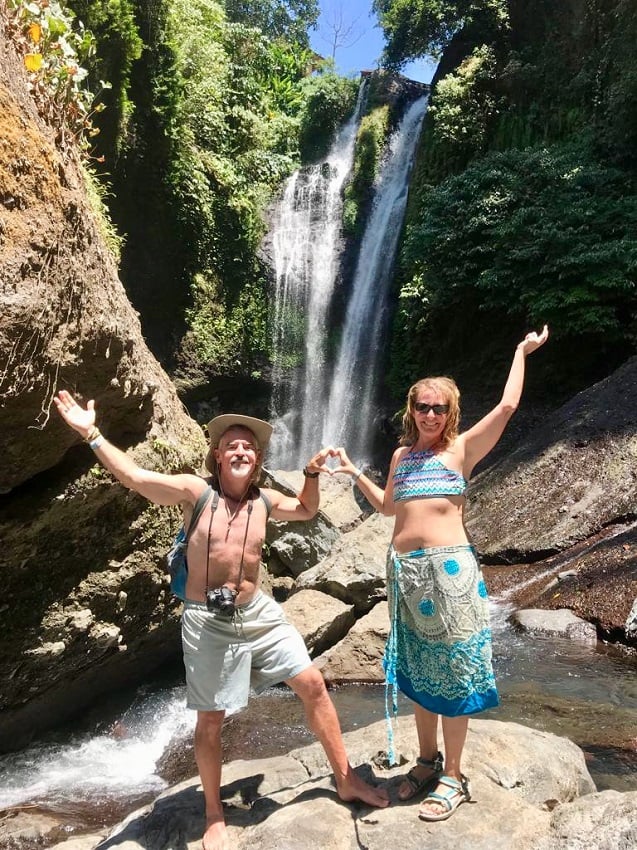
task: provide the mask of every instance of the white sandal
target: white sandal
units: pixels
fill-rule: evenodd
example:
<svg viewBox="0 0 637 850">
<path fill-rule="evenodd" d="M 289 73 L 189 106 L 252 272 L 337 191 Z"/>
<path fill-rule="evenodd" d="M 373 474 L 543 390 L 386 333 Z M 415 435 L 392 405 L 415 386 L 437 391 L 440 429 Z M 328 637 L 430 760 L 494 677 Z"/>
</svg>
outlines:
<svg viewBox="0 0 637 850">
<path fill-rule="evenodd" d="M 438 785 L 446 786 L 447 790 L 441 793 L 435 790 L 430 792 L 423 801 L 423 806 L 430 801 L 440 805 L 447 810 L 439 813 L 432 813 L 420 810 L 419 814 L 419 818 L 424 821 L 441 821 L 447 819 L 453 814 L 460 804 L 471 799 L 468 780 L 463 774 L 461 782 L 447 775 L 442 775 L 438 781 Z"/>
</svg>

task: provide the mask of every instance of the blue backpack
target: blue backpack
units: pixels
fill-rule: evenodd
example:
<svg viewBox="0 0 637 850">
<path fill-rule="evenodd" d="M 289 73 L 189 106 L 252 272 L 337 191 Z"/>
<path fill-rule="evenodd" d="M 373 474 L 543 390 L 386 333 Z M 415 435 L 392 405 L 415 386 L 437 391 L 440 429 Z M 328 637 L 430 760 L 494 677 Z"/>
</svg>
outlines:
<svg viewBox="0 0 637 850">
<path fill-rule="evenodd" d="M 187 531 L 183 523 L 166 557 L 168 570 L 170 575 L 170 585 L 172 593 L 184 601 L 188 572 L 186 553 L 189 539 L 192 532 L 195 528 L 204 509 L 213 494 L 214 494 L 212 511 L 215 512 L 219 499 L 219 493 L 208 485 L 195 504 Z"/>
</svg>

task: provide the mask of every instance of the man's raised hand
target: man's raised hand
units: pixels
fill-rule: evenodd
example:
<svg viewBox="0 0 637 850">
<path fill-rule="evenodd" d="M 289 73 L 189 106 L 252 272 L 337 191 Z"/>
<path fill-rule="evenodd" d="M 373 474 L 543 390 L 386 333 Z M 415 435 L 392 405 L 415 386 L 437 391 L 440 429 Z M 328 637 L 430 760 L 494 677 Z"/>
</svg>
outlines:
<svg viewBox="0 0 637 850">
<path fill-rule="evenodd" d="M 53 399 L 55 405 L 60 415 L 67 424 L 81 435 L 85 440 L 95 427 L 96 417 L 93 400 L 88 401 L 86 408 L 82 408 L 66 390 L 62 390 Z"/>
</svg>

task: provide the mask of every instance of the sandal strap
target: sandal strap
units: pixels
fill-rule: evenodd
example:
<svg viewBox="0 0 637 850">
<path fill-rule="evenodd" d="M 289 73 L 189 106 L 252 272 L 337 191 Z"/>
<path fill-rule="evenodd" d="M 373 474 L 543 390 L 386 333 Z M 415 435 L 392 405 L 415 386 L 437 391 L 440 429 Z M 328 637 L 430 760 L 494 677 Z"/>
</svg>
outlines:
<svg viewBox="0 0 637 850">
<path fill-rule="evenodd" d="M 421 788 L 422 782 L 413 772 L 413 767 L 408 773 L 404 775 L 403 780 L 407 782 L 411 787 L 416 794 Z"/>
<path fill-rule="evenodd" d="M 431 769 L 438 773 L 442 772 L 443 764 L 443 757 L 440 751 L 438 751 L 434 759 L 425 759 L 419 756 L 416 760 L 417 765 Z"/>
<path fill-rule="evenodd" d="M 445 795 L 439 795 L 434 791 L 429 796 L 434 796 L 447 799 L 453 797 L 454 794 L 461 794 L 467 802 L 471 799 L 467 778 L 463 775 L 461 781 L 446 775 L 441 775 L 438 780 L 438 785 L 444 785 L 450 789 L 451 793 L 445 793 Z"/>
</svg>

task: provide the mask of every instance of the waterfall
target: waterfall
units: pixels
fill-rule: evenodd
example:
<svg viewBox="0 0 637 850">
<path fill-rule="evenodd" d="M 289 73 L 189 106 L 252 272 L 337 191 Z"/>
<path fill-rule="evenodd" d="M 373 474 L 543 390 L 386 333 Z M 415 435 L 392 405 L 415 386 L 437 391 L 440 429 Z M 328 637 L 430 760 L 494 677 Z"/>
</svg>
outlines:
<svg viewBox="0 0 637 850">
<path fill-rule="evenodd" d="M 338 134 L 325 160 L 296 172 L 287 183 L 275 222 L 272 242 L 276 279 L 276 286 L 273 309 L 273 394 L 270 416 L 275 428 L 269 453 L 269 466 L 293 468 L 303 465 L 319 446 L 322 426 L 321 414 L 327 394 L 326 347 L 325 325 L 338 271 L 343 186 L 351 171 L 355 144 L 366 87 L 365 81 L 360 88 L 354 113 Z M 287 381 L 286 376 L 291 369 L 294 375 L 293 381 Z M 294 368 L 302 356 L 302 368 Z"/>
<path fill-rule="evenodd" d="M 351 457 L 361 462 L 368 459 L 374 418 L 374 400 L 383 338 L 387 323 L 388 299 L 393 264 L 406 206 L 409 176 L 428 98 L 424 97 L 412 103 L 390 141 L 388 157 L 378 179 L 374 204 L 362 241 L 337 359 L 332 379 L 321 444 L 345 445 Z"/>
<path fill-rule="evenodd" d="M 424 96 L 410 106 L 390 139 L 382 168 L 374 188 L 375 198 L 360 248 L 358 262 L 351 286 L 336 364 L 327 360 L 330 329 L 327 322 L 339 270 L 341 247 L 342 192 L 353 165 L 355 142 L 364 100 L 364 83 L 360 90 L 355 112 L 340 132 L 324 162 L 297 171 L 288 181 L 274 221 L 272 242 L 276 281 L 273 309 L 273 391 L 270 417 L 275 427 L 267 462 L 271 468 L 301 468 L 318 448 L 329 443 L 344 444 L 357 460 L 367 459 L 373 430 L 373 405 L 383 339 L 386 329 L 391 274 L 406 205 L 408 180 L 427 100 Z"/>
</svg>

